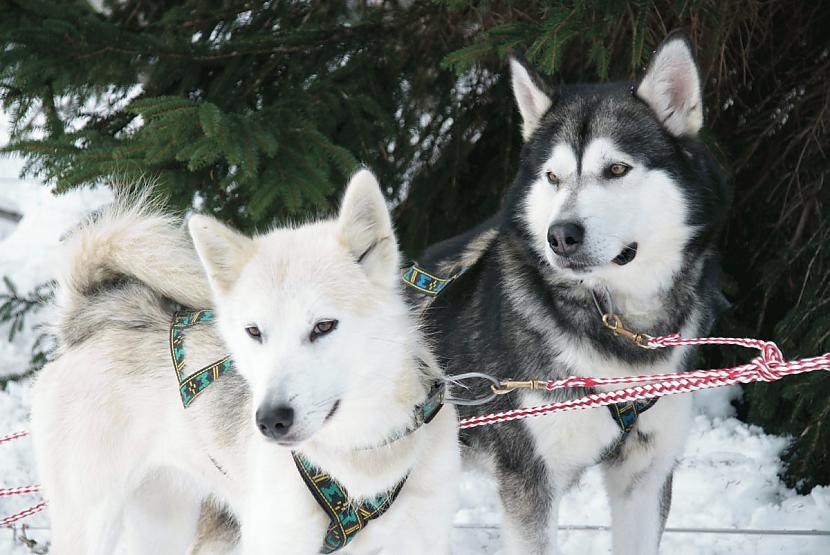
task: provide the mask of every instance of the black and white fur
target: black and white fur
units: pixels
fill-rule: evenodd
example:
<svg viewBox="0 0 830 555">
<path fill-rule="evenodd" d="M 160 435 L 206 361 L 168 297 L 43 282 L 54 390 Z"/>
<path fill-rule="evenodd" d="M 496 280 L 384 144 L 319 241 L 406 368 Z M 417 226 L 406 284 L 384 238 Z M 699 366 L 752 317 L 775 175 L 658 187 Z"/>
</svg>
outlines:
<svg viewBox="0 0 830 555">
<path fill-rule="evenodd" d="M 477 369 L 504 379 L 555 379 L 570 375 L 617 376 L 688 369 L 691 351 L 685 349 L 645 350 L 603 328 L 591 291 L 607 306 L 609 298 L 628 328 L 654 335 L 676 332 L 695 337 L 709 330 L 720 298 L 715 243 L 730 200 L 726 185 L 699 136 L 703 120 L 701 80 L 687 39 L 673 34 L 659 47 L 640 82 L 549 87 L 521 57 L 511 58 L 512 87 L 522 118 L 523 149 L 518 173 L 498 214 L 478 228 L 429 248 L 419 263 L 444 276 L 469 268 L 424 310 L 442 364 L 450 375 Z M 504 509 L 503 541 L 510 555 L 551 555 L 557 552 L 557 512 L 563 495 L 589 466 L 602 466 L 613 519 L 613 546 L 615 555 L 656 554 L 671 502 L 672 472 L 682 452 L 692 416 L 690 396 L 666 397 L 641 416 L 635 430 L 623 444 L 620 430 L 605 407 L 471 429 L 460 436 L 470 458 L 486 464 L 496 476 Z M 516 392 L 478 409 L 462 408 L 462 416 L 535 405 L 588 393 L 584 391 L 562 391 L 554 393 Z M 580 248 L 564 254 L 553 231 L 566 222 L 580 227 L 581 235 L 567 240 Z"/>
</svg>

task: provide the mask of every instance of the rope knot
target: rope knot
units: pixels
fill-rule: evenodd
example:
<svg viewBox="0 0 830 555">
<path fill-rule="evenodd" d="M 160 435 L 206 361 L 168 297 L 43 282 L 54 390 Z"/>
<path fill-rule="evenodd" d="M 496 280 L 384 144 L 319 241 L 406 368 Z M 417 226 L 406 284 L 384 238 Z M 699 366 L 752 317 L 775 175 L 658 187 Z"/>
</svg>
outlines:
<svg viewBox="0 0 830 555">
<path fill-rule="evenodd" d="M 751 362 L 755 367 L 758 375 L 761 380 L 768 382 L 776 381 L 783 376 L 779 369 L 784 363 L 782 352 L 776 344 L 772 342 L 765 342 L 761 348 L 761 355 L 753 359 Z"/>
<path fill-rule="evenodd" d="M 651 349 L 664 348 L 676 345 L 676 342 L 681 339 L 681 335 L 678 333 L 673 333 L 665 335 L 656 337 L 650 337 L 647 346 L 645 347 Z"/>
</svg>

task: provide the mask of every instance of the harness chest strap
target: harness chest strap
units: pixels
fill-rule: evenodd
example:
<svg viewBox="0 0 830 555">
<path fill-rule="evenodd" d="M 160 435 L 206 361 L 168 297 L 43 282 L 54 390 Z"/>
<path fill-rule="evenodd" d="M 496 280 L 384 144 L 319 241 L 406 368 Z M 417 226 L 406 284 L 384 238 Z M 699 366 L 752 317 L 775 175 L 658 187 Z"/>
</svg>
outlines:
<svg viewBox="0 0 830 555">
<path fill-rule="evenodd" d="M 468 268 L 464 267 L 449 277 L 445 278 L 438 277 L 423 269 L 415 262 L 402 273 L 402 280 L 405 285 L 431 297 L 435 297 L 454 281 L 466 272 Z M 655 405 L 658 398 L 640 401 L 620 403 L 607 406 L 614 421 L 619 427 L 621 431 L 620 443 L 626 439 L 635 426 L 640 415 Z M 617 318 L 615 327 L 610 327 L 604 316 L 603 323 L 617 334 L 627 332 Z"/>
<path fill-rule="evenodd" d="M 383 515 L 391 506 L 399 494 L 408 477 L 407 475 L 389 491 L 358 503 L 351 499 L 345 487 L 331 476 L 313 465 L 308 459 L 298 452 L 293 452 L 293 458 L 303 480 L 319 505 L 329 518 L 330 522 L 320 552 L 328 554 L 338 550 L 349 544 L 359 532 L 365 528 L 369 522 Z"/>
<path fill-rule="evenodd" d="M 637 422 L 639 415 L 655 405 L 659 398 L 652 398 L 652 399 L 607 405 L 612 417 L 619 427 L 622 433 L 620 442 L 625 441 L 630 433 L 634 428 Z"/>
</svg>

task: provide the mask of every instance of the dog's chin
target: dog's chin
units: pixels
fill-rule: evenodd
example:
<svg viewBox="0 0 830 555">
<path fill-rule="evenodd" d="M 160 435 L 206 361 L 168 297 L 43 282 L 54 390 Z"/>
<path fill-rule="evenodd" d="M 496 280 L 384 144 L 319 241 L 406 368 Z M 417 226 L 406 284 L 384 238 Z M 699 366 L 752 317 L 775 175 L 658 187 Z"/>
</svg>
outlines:
<svg viewBox="0 0 830 555">
<path fill-rule="evenodd" d="M 561 257 L 548 251 L 548 263 L 561 275 L 575 279 L 581 279 L 589 275 L 602 264 L 602 263 L 583 257 Z"/>
<path fill-rule="evenodd" d="M 281 447 L 293 450 L 300 446 L 304 442 L 299 440 L 294 440 L 287 438 L 272 441 Z"/>
</svg>

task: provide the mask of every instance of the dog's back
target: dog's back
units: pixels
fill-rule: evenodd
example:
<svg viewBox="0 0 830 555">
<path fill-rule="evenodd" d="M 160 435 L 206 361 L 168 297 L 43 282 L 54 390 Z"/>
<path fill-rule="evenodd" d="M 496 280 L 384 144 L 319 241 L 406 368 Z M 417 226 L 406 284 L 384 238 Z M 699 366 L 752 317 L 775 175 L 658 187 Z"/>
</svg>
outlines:
<svg viewBox="0 0 830 555">
<path fill-rule="evenodd" d="M 141 196 L 121 199 L 76 229 L 68 238 L 57 288 L 57 315 L 53 324 L 59 343 L 58 357 L 40 371 L 33 390 L 32 429 L 39 471 L 51 509 L 53 545 L 70 547 L 78 553 L 112 553 L 126 505 L 118 506 L 125 496 L 132 496 L 127 521 L 131 544 L 159 553 L 184 553 L 192 539 L 203 493 L 196 481 L 184 483 L 179 472 L 164 475 L 179 456 L 182 467 L 193 463 L 189 454 L 201 453 L 200 439 L 189 433 L 188 419 L 202 418 L 206 431 L 227 428 L 239 406 L 225 405 L 225 417 L 199 407 L 185 415 L 176 395 L 158 395 L 161 383 L 175 389 L 168 338 L 172 316 L 178 305 L 207 306 L 210 302 L 209 288 L 193 247 L 178 218 L 165 213 Z M 195 333 L 193 340 L 201 345 L 194 363 L 224 354 L 217 334 L 207 327 Z M 242 403 L 248 393 L 240 379 L 230 376 L 224 385 L 224 391 Z M 142 486 L 142 469 L 156 467 L 157 480 Z M 143 533 L 142 526 L 166 529 L 168 533 Z M 136 460 L 142 461 L 132 472 L 122 472 Z M 179 438 L 174 446 L 159 439 L 165 437 Z"/>
</svg>

